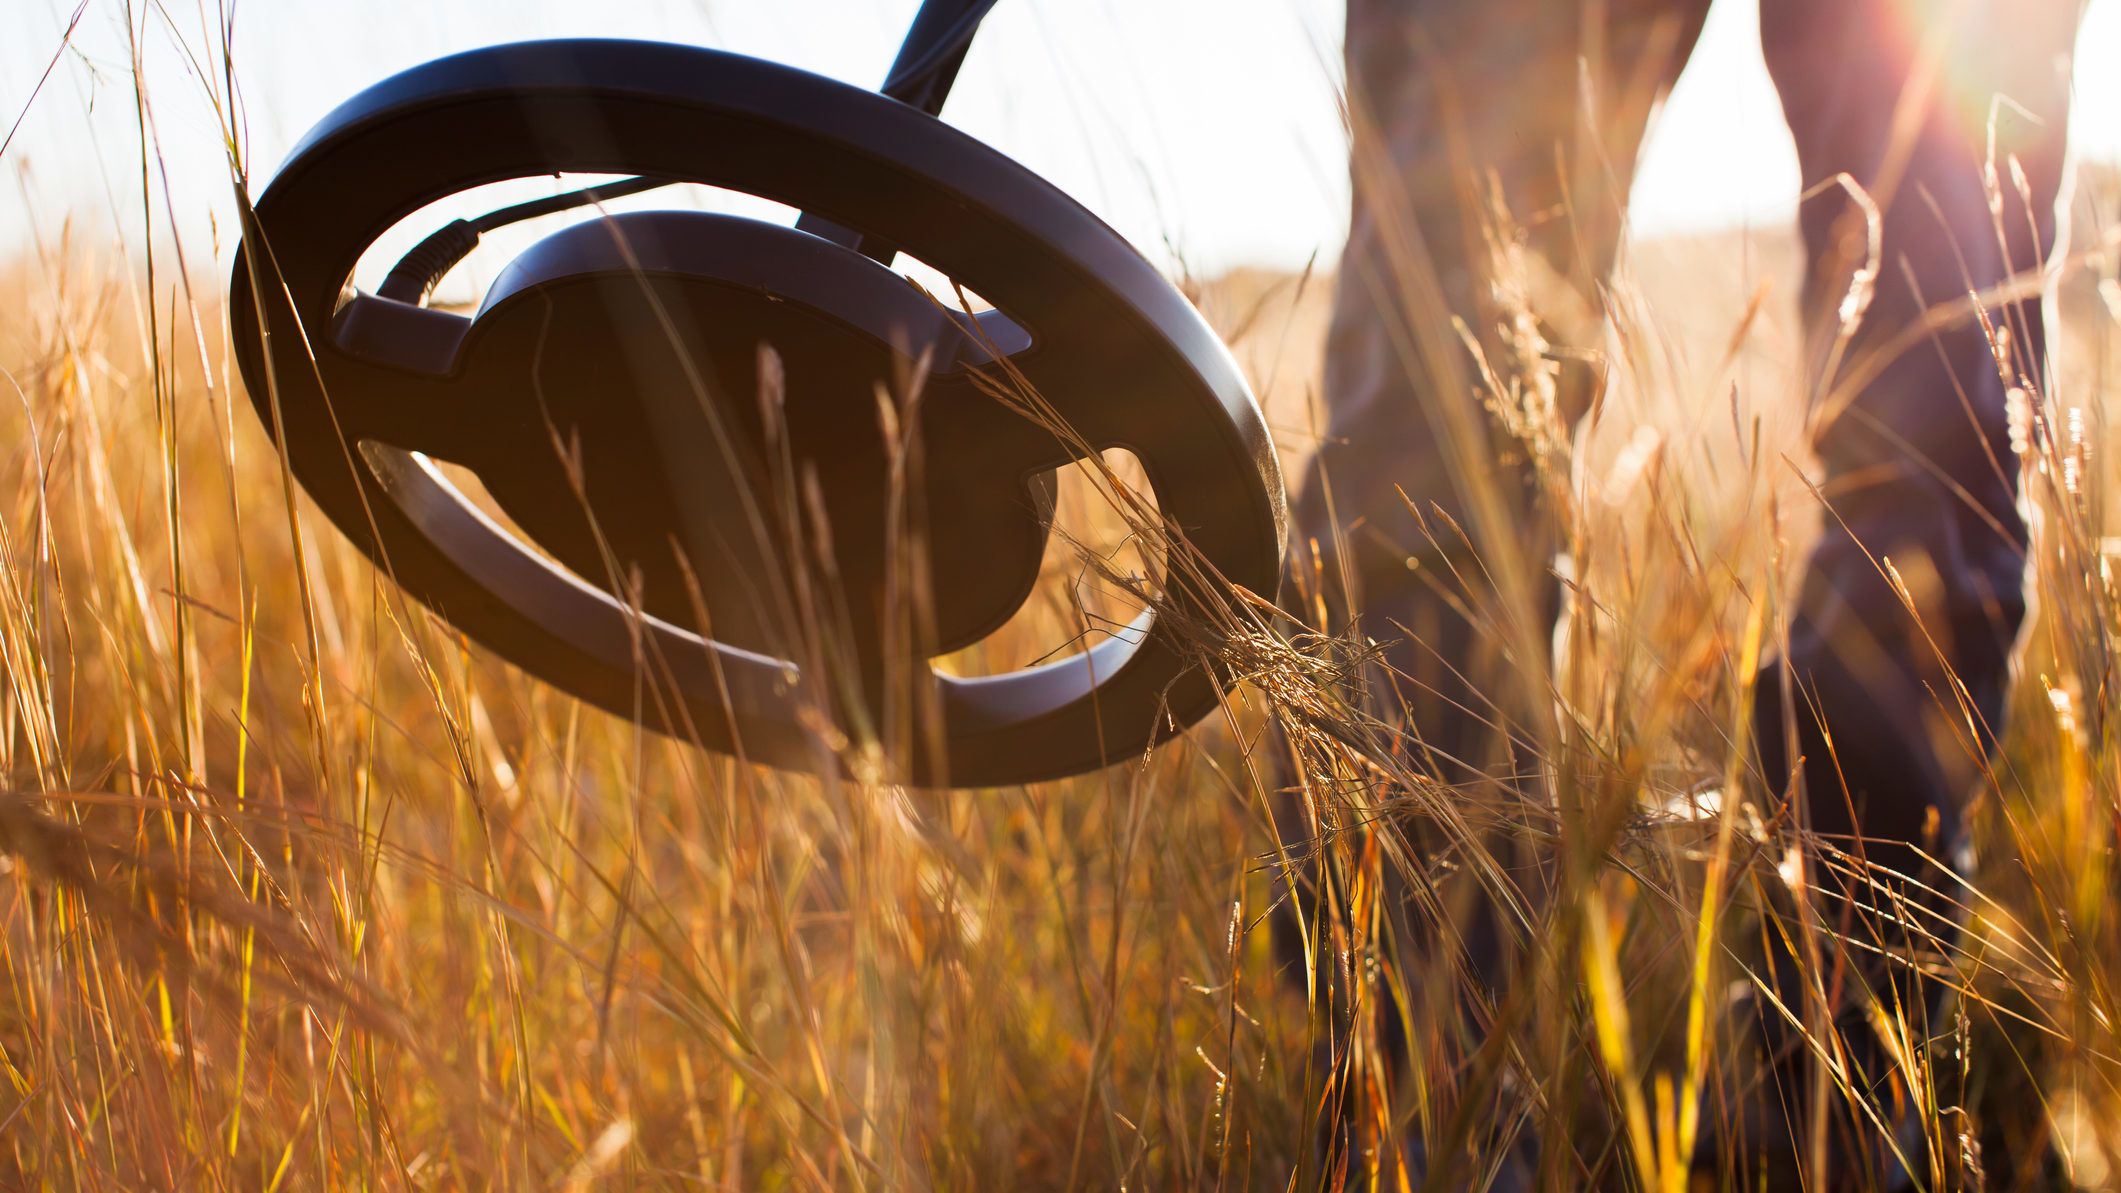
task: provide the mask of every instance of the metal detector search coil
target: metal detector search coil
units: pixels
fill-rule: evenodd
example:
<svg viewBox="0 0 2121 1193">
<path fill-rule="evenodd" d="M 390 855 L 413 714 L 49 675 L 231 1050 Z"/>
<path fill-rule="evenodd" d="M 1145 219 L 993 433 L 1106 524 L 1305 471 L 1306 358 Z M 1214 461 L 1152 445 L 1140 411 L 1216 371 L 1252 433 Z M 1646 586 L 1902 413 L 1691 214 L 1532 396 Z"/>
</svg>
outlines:
<svg viewBox="0 0 2121 1193">
<path fill-rule="evenodd" d="M 573 695 L 661 730 L 784 768 L 836 767 L 805 711 L 827 705 L 872 724 L 917 708 L 921 726 L 890 764 L 905 781 L 983 786 L 1061 776 L 1129 757 L 1214 706 L 1217 682 L 1153 616 L 1069 659 L 992 678 L 946 677 L 927 660 L 986 637 L 1026 598 L 1038 575 L 1052 470 L 1120 446 L 1139 457 L 1162 513 L 1210 573 L 1265 595 L 1277 588 L 1287 516 L 1279 467 L 1260 412 L 1236 364 L 1190 303 L 1113 230 L 1027 169 L 935 118 L 984 3 L 924 7 L 886 96 L 745 56 L 661 43 L 569 39 L 481 49 L 417 67 L 362 92 L 313 129 L 256 202 L 231 281 L 237 357 L 254 405 L 304 488 L 335 525 L 405 589 L 499 655 Z M 426 291 L 493 225 L 673 182 L 702 182 L 805 212 L 797 227 L 694 211 L 647 211 L 590 219 L 548 236 L 508 266 L 472 315 L 426 306 Z M 933 624 L 917 650 L 874 615 L 895 573 L 887 544 L 898 444 L 888 442 L 876 395 L 923 358 L 932 372 L 903 412 L 922 462 L 907 498 L 921 511 Z M 787 509 L 822 504 L 849 635 L 833 680 L 790 662 L 787 631 Z M 486 183 L 564 173 L 634 177 L 438 229 L 372 294 L 352 288 L 354 265 L 384 231 L 431 203 Z M 901 249 L 994 304 L 975 319 L 940 305 L 887 266 Z M 491 520 L 443 476 L 436 460 L 473 471 L 530 543 Z M 1026 383 L 1066 430 L 996 399 L 993 377 Z M 639 611 L 604 581 L 635 574 Z M 786 493 L 788 475 L 815 477 L 815 495 Z"/>
</svg>

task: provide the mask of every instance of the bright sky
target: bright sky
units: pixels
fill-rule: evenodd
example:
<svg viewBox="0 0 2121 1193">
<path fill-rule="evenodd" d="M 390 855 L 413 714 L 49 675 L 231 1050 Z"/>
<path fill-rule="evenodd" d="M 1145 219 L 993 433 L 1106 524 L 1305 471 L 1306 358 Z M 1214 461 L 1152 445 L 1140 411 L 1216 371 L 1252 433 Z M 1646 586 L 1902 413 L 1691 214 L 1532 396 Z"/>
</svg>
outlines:
<svg viewBox="0 0 2121 1193">
<path fill-rule="evenodd" d="M 1151 256 L 1209 272 L 1247 262 L 1289 267 L 1335 254 L 1345 226 L 1344 144 L 1334 105 L 1340 34 L 1339 0 L 1003 0 L 987 23 L 944 116 L 1039 171 L 1105 217 Z M 550 36 L 627 36 L 700 43 L 768 57 L 868 86 L 879 82 L 917 0 L 241 0 L 235 56 L 261 181 L 313 121 L 368 83 L 435 56 L 484 44 Z M 1795 163 L 1758 50 L 1755 0 L 1718 0 L 1705 36 L 1648 146 L 1634 196 L 1638 234 L 1789 218 L 1796 188 Z M 0 169 L 23 180 L 0 200 L 0 247 L 19 245 L 33 223 L 50 237 L 70 210 L 86 233 L 139 226 L 139 155 L 125 39 L 127 0 L 90 0 L 75 44 L 27 113 Z M 231 222 L 225 168 L 213 117 L 173 42 L 202 46 L 199 11 L 217 0 L 161 0 L 180 28 L 152 19 L 147 73 L 172 189 L 194 245 Z M 9 35 L 0 45 L 0 119 L 11 124 L 28 100 L 79 0 L 3 0 Z M 2079 70 L 2075 132 L 2080 155 L 2121 159 L 2121 71 Z M 2121 50 L 2121 0 L 2092 0 L 2080 61 L 2111 62 Z"/>
</svg>

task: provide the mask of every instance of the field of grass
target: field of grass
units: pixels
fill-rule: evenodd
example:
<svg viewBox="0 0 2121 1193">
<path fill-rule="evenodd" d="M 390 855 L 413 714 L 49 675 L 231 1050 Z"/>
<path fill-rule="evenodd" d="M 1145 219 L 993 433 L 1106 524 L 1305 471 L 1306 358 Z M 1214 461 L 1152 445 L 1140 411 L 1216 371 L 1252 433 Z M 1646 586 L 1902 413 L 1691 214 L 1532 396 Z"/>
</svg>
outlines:
<svg viewBox="0 0 2121 1193">
<path fill-rule="evenodd" d="M 1801 473 L 1794 250 L 1781 230 L 1639 244 L 1614 290 L 1607 396 L 1587 434 L 1552 462 L 1577 566 L 1569 632 L 1550 659 L 1493 566 L 1440 579 L 1512 646 L 1500 684 L 1544 695 L 1535 776 L 1449 789 L 1415 765 L 1395 728 L 1360 710 L 1361 644 L 1244 617 L 1201 640 L 1246 676 L 1220 713 L 1152 755 L 1065 783 L 945 792 L 744 767 L 587 709 L 492 659 L 391 587 L 289 486 L 233 372 L 219 266 L 166 245 L 149 262 L 88 221 L 44 231 L 0 281 L 0 841 L 0 1186 L 34 1188 L 1400 1188 L 1395 1141 L 1427 1134 L 1438 1188 L 1477 1187 L 1537 1135 L 1541 1186 L 1677 1189 L 1738 1052 L 1721 1009 L 1752 988 L 1743 939 L 1780 923 L 1825 972 L 1845 947 L 1812 917 L 1760 918 L 1839 853 L 1793 836 L 1746 774 L 1743 702 L 1819 506 Z M 1929 1127 L 1910 1159 L 1922 1188 L 2100 1188 L 2121 1177 L 2121 921 L 2114 864 L 2121 809 L 2105 396 L 2116 391 L 2121 298 L 2112 252 L 2121 188 L 2089 178 L 2062 287 L 2061 367 L 2024 413 L 2040 620 L 2029 635 L 2005 754 L 1977 803 L 1980 864 L 1960 941 L 1907 956 L 1962 987 L 1943 1024 L 1876 1007 L 1871 1027 L 1902 1050 L 1893 1082 L 1829 1094 L 1835 1115 L 1910 1107 Z M 1241 273 L 1192 287 L 1254 378 L 1293 475 L 1313 446 L 1328 280 Z M 1496 1028 L 1457 1051 L 1461 904 L 1379 905 L 1447 871 L 1508 870 L 1485 846 L 1499 824 L 1557 868 L 1559 897 L 1524 910 L 1520 980 L 1479 1010 Z M 1064 645 L 1128 588 L 1057 543 L 1038 599 L 968 666 L 1009 666 Z M 1120 473 L 1065 485 L 1061 524 L 1093 555 L 1130 541 Z M 1327 872 L 1341 923 L 1313 919 L 1306 966 L 1273 941 L 1280 872 Z M 1286 853 L 1274 821 L 1298 808 L 1320 828 L 1312 858 Z M 1537 387 L 1497 360 L 1497 403 Z M 1326 1030 L 1348 1000 L 1366 1007 L 1351 1035 Z"/>
</svg>

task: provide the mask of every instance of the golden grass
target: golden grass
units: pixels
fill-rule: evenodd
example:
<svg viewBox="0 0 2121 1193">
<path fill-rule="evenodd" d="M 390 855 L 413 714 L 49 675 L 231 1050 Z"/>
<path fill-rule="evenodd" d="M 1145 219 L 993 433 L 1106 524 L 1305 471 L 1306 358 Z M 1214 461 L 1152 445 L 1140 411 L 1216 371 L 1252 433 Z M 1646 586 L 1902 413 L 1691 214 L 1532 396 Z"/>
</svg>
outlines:
<svg viewBox="0 0 2121 1193">
<path fill-rule="evenodd" d="M 284 487 L 275 455 L 235 388 L 214 275 L 158 261 L 155 276 L 65 239 L 42 242 L 6 283 L 0 545 L 0 1169 L 23 1187 L 1302 1188 L 1400 1182 L 1393 1148 L 1415 1123 L 1437 1141 L 1439 1188 L 1477 1182 L 1523 1129 L 1545 1140 L 1544 1184 L 1677 1189 L 1736 1055 L 1724 994 L 1746 983 L 1746 933 L 1809 932 L 1811 965 L 1843 949 L 1809 915 L 1769 916 L 1795 844 L 1744 780 L 1744 687 L 1776 635 L 1779 592 L 1817 506 L 1793 469 L 1791 252 L 1769 238 L 1644 246 L 1617 290 L 1608 402 L 1558 484 L 1581 581 L 1557 663 L 1520 650 L 1511 666 L 1555 711 L 1537 739 L 1552 800 L 1438 785 L 1354 691 L 1364 645 L 1271 626 L 1241 603 L 1199 640 L 1245 677 L 1222 714 L 1155 754 L 1076 781 L 951 793 L 748 769 L 591 711 L 494 662 L 400 596 Z M 2121 828 L 2113 678 L 2117 601 L 2099 484 L 2113 330 L 2111 257 L 2087 255 L 2069 276 L 2069 352 L 2025 457 L 2039 521 L 2040 610 L 2005 764 L 1979 804 L 1984 866 L 1966 939 L 1931 963 L 1967 988 L 1932 1049 L 1892 1006 L 1875 1017 L 1906 1054 L 1897 1086 L 1837 1101 L 1912 1100 L 1933 1129 L 1914 1166 L 1925 1188 L 2094 1186 L 2121 1172 L 2113 853 Z M 1558 896 L 1521 912 L 1522 979 L 1478 1011 L 1494 1029 L 1455 1052 L 1453 954 L 1462 903 L 1421 902 L 1429 946 L 1406 937 L 1383 892 L 1455 869 L 1505 892 L 1518 880 L 1488 847 L 1499 824 L 1552 861 Z M 1294 472 L 1310 441 L 1326 287 L 1317 279 L 1236 275 L 1198 296 L 1255 376 Z M 995 666 L 1032 658 L 1082 631 L 1067 591 L 1084 565 L 1058 555 L 1042 600 L 988 649 Z M 1268 937 L 1283 866 L 1327 876 L 1306 927 L 1314 966 L 1283 969 Z M 1071 495 L 1068 524 L 1093 545 L 1145 531 L 1097 477 Z M 1309 859 L 1282 854 L 1273 783 L 1290 772 L 1319 840 Z M 1501 635 L 1530 635 L 1487 574 L 1442 578 Z M 1523 413 L 1527 362 L 1492 361 L 1491 398 Z M 1370 1009 L 1346 1038 L 1325 1029 L 1349 1000 Z M 1381 1020 L 1396 1016 L 1412 1057 L 1388 1058 Z M 1342 1120 L 1353 1150 L 1321 1147 Z"/>
</svg>

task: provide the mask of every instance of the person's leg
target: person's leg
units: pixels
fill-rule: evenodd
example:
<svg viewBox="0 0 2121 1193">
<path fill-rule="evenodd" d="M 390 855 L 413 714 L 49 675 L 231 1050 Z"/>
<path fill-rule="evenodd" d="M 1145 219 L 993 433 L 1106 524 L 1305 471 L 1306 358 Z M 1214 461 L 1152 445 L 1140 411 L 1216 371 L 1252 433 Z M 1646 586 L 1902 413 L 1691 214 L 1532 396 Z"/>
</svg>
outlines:
<svg viewBox="0 0 2121 1193">
<path fill-rule="evenodd" d="M 1784 657 L 1761 675 L 1755 717 L 1762 774 L 1772 794 L 1792 793 L 1791 814 L 1877 865 L 1921 876 L 1920 849 L 1940 858 L 1957 844 L 1963 804 L 1977 785 L 2002 714 L 2010 650 L 2022 619 L 2025 525 L 2016 505 L 2017 467 L 2007 424 L 2011 390 L 2040 382 L 2045 345 L 2038 301 L 1985 303 L 2003 351 L 1972 312 L 1925 330 L 1923 320 L 2044 263 L 2053 247 L 2068 114 L 2068 66 L 2081 0 L 1780 0 L 1762 5 L 1763 46 L 1795 139 L 1807 191 L 1799 216 L 1809 267 L 1803 297 L 1818 403 L 1814 437 L 1827 513 L 1792 613 Z M 1836 919 L 1848 905 L 1849 884 L 1813 857 L 1810 872 L 1822 918 Z M 1833 183 L 1845 174 L 1876 206 L 1877 274 L 1866 295 L 1851 279 L 1872 255 L 1866 208 Z M 1875 966 L 1856 966 L 1842 980 L 1870 984 L 1892 1009 L 1893 992 Z M 1856 924 L 1856 936 L 1883 930 L 1888 944 L 1906 945 L 1886 924 Z M 1923 1001 L 1896 982 L 1912 1016 Z M 1996 174 L 1985 174 L 1993 140 Z"/>
<path fill-rule="evenodd" d="M 1536 336 L 1581 349 L 1599 326 L 1599 289 L 1617 251 L 1623 200 L 1649 110 L 1669 88 L 1699 32 L 1709 0 L 1348 0 L 1347 55 L 1353 208 L 1328 344 L 1324 440 L 1294 501 L 1291 609 L 1304 622 L 1338 633 L 1354 624 L 1386 649 L 1365 686 L 1372 713 L 1408 730 L 1415 766 L 1467 789 L 1512 763 L 1501 723 L 1542 694 L 1504 695 L 1513 687 L 1496 626 L 1476 623 L 1452 574 L 1497 577 L 1496 591 L 1474 595 L 1473 603 L 1509 607 L 1520 629 L 1544 644 L 1559 600 L 1548 566 L 1555 545 L 1524 450 L 1475 397 L 1474 363 L 1452 321 L 1461 320 L 1499 365 Z M 1378 905 L 1337 889 L 1329 866 L 1303 866 L 1275 933 L 1292 973 L 1313 962 L 1331 1014 L 1346 1026 L 1350 1001 L 1370 1000 L 1387 1067 L 1401 1071 L 1405 1051 L 1436 1058 L 1441 1071 L 1478 1043 L 1478 1025 L 1460 1017 L 1453 950 L 1434 945 L 1391 865 L 1383 895 L 1408 996 L 1430 1001 L 1405 1018 L 1447 1030 L 1463 1021 L 1463 1039 L 1406 1041 L 1395 1012 L 1378 1008 L 1388 982 L 1337 990 L 1335 899 Z M 1508 955 L 1467 865 L 1424 894 L 1453 907 L 1474 978 L 1493 984 Z M 1291 856 L 1317 857 L 1317 802 L 1292 797 L 1277 814 Z M 1590 399 L 1587 370 L 1561 370 L 1556 427 L 1565 436 Z M 1542 327 L 1509 326 L 1524 307 L 1495 293 L 1529 280 Z M 1496 244 L 1498 202 L 1522 234 Z M 1435 840 L 1421 825 L 1400 825 L 1418 848 Z M 1292 922 L 1301 914 L 1328 939 Z M 1497 260 L 1516 254 L 1516 273 Z"/>
<path fill-rule="evenodd" d="M 1601 288 L 1618 248 L 1624 201 L 1647 118 L 1682 68 L 1709 6 L 1702 0 L 1348 0 L 1347 61 L 1353 203 L 1350 235 L 1339 272 L 1326 361 L 1324 436 L 1293 503 L 1299 615 L 1337 629 L 1356 618 L 1407 680 L 1380 693 L 1418 731 L 1441 778 L 1468 779 L 1506 761 L 1490 687 L 1502 678 L 1496 634 L 1466 621 L 1436 589 L 1453 587 L 1448 565 L 1479 559 L 1502 590 L 1495 597 L 1539 603 L 1551 623 L 1558 588 L 1547 571 L 1555 544 L 1527 452 L 1481 404 L 1473 360 L 1453 322 L 1461 320 L 1500 367 L 1534 335 L 1553 342 L 1559 431 L 1567 435 L 1590 401 L 1593 377 L 1579 355 L 1599 329 Z M 1529 564 L 1514 591 L 1502 564 Z M 1516 323 L 1526 305 L 1541 320 L 1535 329 Z M 1523 302 L 1498 290 L 1534 292 Z M 1498 228 L 1498 205 L 1514 227 Z"/>
</svg>

